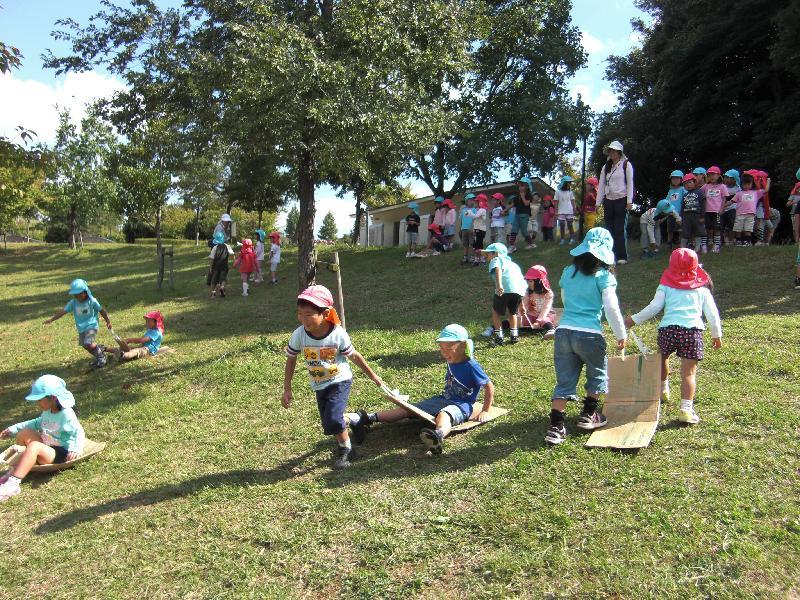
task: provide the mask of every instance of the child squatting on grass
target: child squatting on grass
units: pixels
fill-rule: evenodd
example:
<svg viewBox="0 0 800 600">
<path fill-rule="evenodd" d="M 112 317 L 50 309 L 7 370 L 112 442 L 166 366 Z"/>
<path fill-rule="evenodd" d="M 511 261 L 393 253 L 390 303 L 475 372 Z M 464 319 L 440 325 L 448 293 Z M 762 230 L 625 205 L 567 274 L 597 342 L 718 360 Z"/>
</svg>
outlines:
<svg viewBox="0 0 800 600">
<path fill-rule="evenodd" d="M 599 397 L 608 391 L 606 342 L 603 336 L 601 318 L 604 311 L 617 341 L 617 347 L 623 350 L 627 337 L 616 294 L 616 279 L 609 269 L 614 262 L 613 238 L 606 228 L 595 228 L 588 231 L 582 243 L 569 252 L 574 258 L 573 264 L 564 268 L 559 282 L 564 310 L 555 334 L 554 360 L 557 383 L 552 396 L 551 424 L 545 436 L 546 444 L 556 445 L 565 441 L 567 432 L 564 425 L 565 411 L 568 399 L 575 399 L 577 384 L 582 368 L 586 367 L 585 397 L 577 425 L 580 429 L 591 430 L 604 426 L 608 420 L 598 409 Z"/>
<path fill-rule="evenodd" d="M 30 393 L 24 398 L 30 402 L 36 402 L 43 412 L 39 417 L 10 426 L 0 432 L 0 438 L 16 437 L 16 443 L 26 447 L 17 465 L 0 478 L 0 503 L 20 493 L 20 483 L 28 474 L 35 464 L 58 464 L 73 460 L 82 453 L 85 441 L 84 431 L 73 409 L 75 402 L 74 396 L 67 390 L 65 382 L 59 377 L 47 374 L 39 377 L 33 384 Z"/>
<path fill-rule="evenodd" d="M 372 370 L 361 355 L 355 350 L 347 333 L 341 326 L 339 318 L 333 306 L 333 296 L 325 286 L 311 285 L 297 296 L 297 316 L 301 325 L 292 334 L 286 349 L 287 357 L 284 379 L 283 407 L 289 409 L 292 399 L 291 383 L 295 371 L 298 355 L 302 355 L 308 371 L 310 384 L 316 396 L 324 434 L 336 436 L 337 444 L 334 468 L 343 469 L 350 466 L 349 457 L 352 448 L 344 415 L 349 398 L 353 375 L 346 358 L 353 362 L 379 387 L 383 385 L 382 381 Z"/>
<path fill-rule="evenodd" d="M 98 301 L 94 298 L 86 281 L 82 279 L 76 279 L 71 282 L 68 293 L 73 297 L 63 309 L 58 311 L 50 318 L 43 322 L 48 325 L 69 313 L 73 313 L 78 334 L 78 344 L 95 357 L 91 365 L 98 368 L 105 366 L 106 362 L 104 347 L 96 342 L 99 325 L 98 314 L 104 319 L 108 329 L 112 330 L 112 325 L 108 314 Z"/>
<path fill-rule="evenodd" d="M 163 317 L 159 310 L 149 312 L 144 315 L 145 323 L 147 328 L 143 336 L 136 338 L 122 338 L 114 336 L 120 348 L 109 350 L 116 356 L 120 362 L 134 360 L 150 356 L 155 356 L 158 352 L 163 340 L 164 331 Z M 141 344 L 141 346 L 131 348 L 130 344 Z"/>
<path fill-rule="evenodd" d="M 435 429 L 425 428 L 420 432 L 420 438 L 432 454 L 441 454 L 443 441 L 454 427 L 468 420 L 485 421 L 492 406 L 494 394 L 494 385 L 481 366 L 473 357 L 473 343 L 464 327 L 457 324 L 452 324 L 445 327 L 437 338 L 441 354 L 446 362 L 445 386 L 441 393 L 413 405 L 435 417 Z M 393 423 L 416 415 L 401 407 L 384 411 L 368 413 L 364 410 L 347 414 L 356 444 L 364 440 L 367 427 L 376 422 Z M 484 400 L 480 411 L 474 413 L 473 406 L 482 387 L 484 391 Z"/>
<path fill-rule="evenodd" d="M 698 362 L 703 359 L 703 314 L 709 322 L 714 348 L 721 348 L 722 327 L 719 314 L 710 289 L 711 281 L 709 276 L 698 264 L 697 254 L 689 249 L 677 249 L 671 254 L 668 268 L 664 271 L 654 298 L 646 308 L 625 320 L 626 326 L 631 327 L 643 323 L 656 315 L 663 309 L 664 315 L 658 329 L 658 344 L 662 359 L 661 371 L 662 383 L 662 397 L 665 402 L 669 399 L 669 357 L 674 351 L 681 359 L 681 400 L 679 421 L 689 424 L 696 424 L 701 420 L 694 410 L 693 405 L 696 388 L 696 372 Z"/>
</svg>

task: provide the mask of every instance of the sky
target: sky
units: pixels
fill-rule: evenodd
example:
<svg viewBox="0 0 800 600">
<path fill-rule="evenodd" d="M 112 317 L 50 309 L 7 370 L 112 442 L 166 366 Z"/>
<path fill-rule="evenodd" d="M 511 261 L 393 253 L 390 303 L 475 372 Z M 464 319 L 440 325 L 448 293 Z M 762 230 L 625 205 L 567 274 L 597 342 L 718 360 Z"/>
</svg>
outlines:
<svg viewBox="0 0 800 600">
<path fill-rule="evenodd" d="M 85 114 L 87 104 L 99 97 L 107 97 L 125 86 L 121 81 L 103 70 L 55 77 L 53 70 L 44 70 L 40 56 L 50 48 L 56 55 L 67 53 L 69 47 L 51 37 L 56 20 L 69 17 L 84 25 L 100 8 L 100 0 L 0 0 L 0 41 L 19 48 L 23 55 L 21 68 L 0 77 L 0 134 L 13 139 L 19 125 L 36 132 L 38 141 L 52 144 L 58 121 L 58 109 L 67 108 L 77 124 Z M 631 19 L 644 16 L 633 4 L 633 0 L 573 0 L 572 20 L 582 33 L 582 43 L 588 55 L 588 64 L 571 79 L 570 91 L 574 99 L 579 94 L 594 111 L 606 111 L 615 107 L 617 100 L 604 76 L 607 56 L 626 54 L 638 40 L 630 24 Z M 340 236 L 352 230 L 354 205 L 352 196 L 338 197 L 336 191 L 328 186 L 321 186 L 317 189 L 315 230 L 319 229 L 324 215 L 329 211 L 333 212 Z M 421 181 L 409 180 L 412 191 L 421 196 L 429 194 L 429 189 Z M 156 0 L 159 5 L 179 5 L 178 0 Z M 288 208 L 279 215 L 278 226 L 284 225 Z"/>
</svg>

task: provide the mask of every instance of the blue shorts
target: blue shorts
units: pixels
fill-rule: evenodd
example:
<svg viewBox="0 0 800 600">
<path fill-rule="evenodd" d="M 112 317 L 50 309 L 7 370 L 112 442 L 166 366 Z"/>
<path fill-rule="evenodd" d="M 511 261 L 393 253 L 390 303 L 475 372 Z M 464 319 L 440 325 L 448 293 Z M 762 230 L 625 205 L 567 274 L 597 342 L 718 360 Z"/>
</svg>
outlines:
<svg viewBox="0 0 800 600">
<path fill-rule="evenodd" d="M 447 237 L 454 236 L 455 234 L 455 225 L 448 225 L 443 228 L 444 229 L 443 234 Z"/>
<path fill-rule="evenodd" d="M 578 380 L 584 364 L 586 368 L 586 376 L 585 391 L 589 394 L 597 394 L 606 393 L 608 388 L 606 342 L 602 334 L 559 328 L 555 332 L 554 351 L 554 359 L 557 383 L 552 395 L 552 399 L 566 399 L 575 398 L 577 389 Z"/>
<path fill-rule="evenodd" d="M 316 391 L 316 395 L 323 431 L 326 435 L 335 435 L 343 432 L 346 428 L 346 424 L 344 416 L 348 403 L 352 380 L 348 380 L 330 384 L 321 390 Z"/>
<path fill-rule="evenodd" d="M 456 426 L 468 420 L 472 413 L 465 415 L 462 409 L 457 405 L 448 400 L 442 396 L 435 396 L 413 404 L 415 407 L 428 413 L 435 417 L 440 412 L 444 412 L 450 417 L 452 426 Z"/>
</svg>

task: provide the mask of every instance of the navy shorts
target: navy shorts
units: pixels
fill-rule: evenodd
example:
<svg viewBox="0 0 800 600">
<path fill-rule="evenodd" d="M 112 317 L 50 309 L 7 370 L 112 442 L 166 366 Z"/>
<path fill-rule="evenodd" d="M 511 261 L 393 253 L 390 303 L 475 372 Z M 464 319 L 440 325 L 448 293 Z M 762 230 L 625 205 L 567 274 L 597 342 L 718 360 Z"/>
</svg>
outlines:
<svg viewBox="0 0 800 600">
<path fill-rule="evenodd" d="M 330 384 L 321 390 L 316 391 L 316 395 L 323 431 L 326 435 L 335 435 L 344 432 L 346 427 L 344 414 L 348 403 L 352 380 L 348 380 Z"/>
<path fill-rule="evenodd" d="M 55 452 L 55 457 L 52 464 L 60 464 L 66 462 L 68 452 L 67 448 L 62 446 L 50 445 L 50 446 Z"/>
<path fill-rule="evenodd" d="M 706 230 L 718 230 L 721 228 L 721 224 L 720 217 L 719 213 L 713 212 L 705 212 L 705 224 Z"/>
<path fill-rule="evenodd" d="M 667 357 L 673 353 L 682 358 L 699 361 L 703 359 L 704 355 L 704 351 L 703 330 L 695 328 L 687 328 L 676 325 L 670 325 L 658 329 L 657 343 L 660 351 L 663 357 Z"/>
<path fill-rule="evenodd" d="M 507 310 L 508 314 L 515 315 L 517 312 L 522 299 L 522 295 L 505 292 L 501 297 L 494 293 L 492 305 L 495 313 L 501 316 L 505 315 Z"/>
</svg>

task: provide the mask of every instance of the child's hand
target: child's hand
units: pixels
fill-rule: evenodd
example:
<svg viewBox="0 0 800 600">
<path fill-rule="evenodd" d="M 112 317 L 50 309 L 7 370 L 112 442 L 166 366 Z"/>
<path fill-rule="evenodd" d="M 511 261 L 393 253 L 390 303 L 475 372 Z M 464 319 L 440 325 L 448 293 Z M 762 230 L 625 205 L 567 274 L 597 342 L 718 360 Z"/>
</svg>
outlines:
<svg viewBox="0 0 800 600">
<path fill-rule="evenodd" d="M 67 453 L 66 457 L 66 461 L 70 461 L 74 460 L 78 457 L 78 453 L 73 451 Z"/>
<path fill-rule="evenodd" d="M 109 319 L 106 324 L 108 330 L 112 330 L 112 324 Z"/>
<path fill-rule="evenodd" d="M 635 322 L 633 320 L 631 316 L 626 316 L 624 320 L 624 324 L 627 329 L 629 329 L 635 326 Z"/>
<path fill-rule="evenodd" d="M 722 346 L 722 342 L 721 338 L 712 338 L 712 342 L 714 350 L 715 349 L 720 349 Z"/>
<path fill-rule="evenodd" d="M 504 294 L 504 288 L 500 287 L 499 286 L 496 290 L 496 295 L 501 296 Z"/>
<path fill-rule="evenodd" d="M 283 395 L 281 402 L 283 407 L 287 409 L 290 407 L 292 400 L 292 394 L 291 390 L 286 390 Z"/>
<path fill-rule="evenodd" d="M 378 387 L 381 387 L 385 385 L 385 384 L 381 378 L 376 375 L 372 380 Z"/>
<path fill-rule="evenodd" d="M 622 350 L 625 348 L 626 344 L 626 340 L 624 339 L 619 339 L 621 340 L 617 340 L 617 348 L 618 350 Z"/>
<path fill-rule="evenodd" d="M 477 416 L 476 419 L 478 422 L 483 423 L 489 419 L 489 415 L 488 412 L 482 410 Z"/>
<path fill-rule="evenodd" d="M 0 438 L 4 439 L 10 437 L 11 435 L 10 431 L 6 428 L 0 432 Z"/>
</svg>

